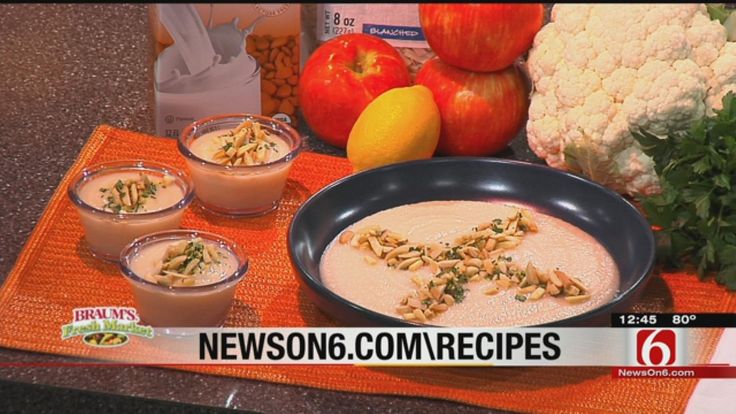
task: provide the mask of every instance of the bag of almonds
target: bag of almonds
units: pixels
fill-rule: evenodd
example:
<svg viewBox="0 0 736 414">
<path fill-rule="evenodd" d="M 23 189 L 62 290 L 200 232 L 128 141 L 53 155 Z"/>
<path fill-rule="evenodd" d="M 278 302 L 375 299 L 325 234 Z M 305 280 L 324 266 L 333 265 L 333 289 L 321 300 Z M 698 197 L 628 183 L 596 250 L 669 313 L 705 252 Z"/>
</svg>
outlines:
<svg viewBox="0 0 736 414">
<path fill-rule="evenodd" d="M 321 43 L 345 33 L 363 33 L 380 37 L 396 48 L 404 58 L 413 78 L 425 61 L 435 56 L 426 41 L 419 22 L 418 6 L 416 3 L 410 4 L 395 3 L 391 4 L 352 4 L 327 3 L 318 5 L 317 16 L 317 38 Z"/>
<path fill-rule="evenodd" d="M 156 60 L 154 66 L 154 83 L 156 106 L 156 129 L 159 136 L 177 137 L 188 123 L 211 115 L 241 112 L 258 113 L 276 118 L 296 126 L 297 90 L 300 66 L 301 13 L 299 4 L 277 3 L 231 4 L 201 4 L 155 4 L 149 6 L 149 16 L 156 44 Z"/>
<path fill-rule="evenodd" d="M 280 36 L 273 36 L 269 34 L 261 35 L 251 34 L 247 39 L 246 51 L 257 60 L 261 66 L 261 97 L 262 113 L 271 116 L 277 114 L 276 119 L 280 117 L 294 125 L 296 123 L 297 91 L 299 76 L 299 51 L 298 36 L 294 35 Z"/>
</svg>

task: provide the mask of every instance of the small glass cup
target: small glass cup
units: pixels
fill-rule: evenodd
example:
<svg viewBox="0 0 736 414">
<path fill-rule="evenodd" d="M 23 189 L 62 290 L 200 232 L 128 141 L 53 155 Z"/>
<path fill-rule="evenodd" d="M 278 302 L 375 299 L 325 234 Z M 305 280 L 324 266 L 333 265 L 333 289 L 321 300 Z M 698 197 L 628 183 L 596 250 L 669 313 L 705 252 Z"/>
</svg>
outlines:
<svg viewBox="0 0 736 414">
<path fill-rule="evenodd" d="M 249 114 L 230 114 L 213 116 L 199 120 L 189 125 L 181 134 L 178 141 L 178 148 L 186 161 L 195 186 L 195 192 L 198 199 L 205 208 L 219 214 L 231 216 L 255 216 L 265 214 L 276 209 L 281 199 L 291 165 L 301 150 L 302 146 L 302 139 L 298 132 L 287 124 L 269 117 Z M 190 149 L 193 142 L 206 134 L 216 131 L 229 131 L 247 120 L 257 123 L 275 138 L 283 140 L 289 146 L 289 152 L 279 159 L 260 165 L 245 165 L 231 166 L 221 165 L 198 157 Z"/>
<path fill-rule="evenodd" d="M 234 242 L 212 233 L 193 230 L 174 230 L 155 233 L 139 238 L 124 248 L 120 256 L 120 268 L 123 275 L 131 285 L 137 309 L 143 322 L 156 327 L 222 327 L 233 301 L 237 285 L 246 276 L 249 261 L 242 248 Z M 138 256 L 145 253 L 146 248 L 158 243 L 190 240 L 198 237 L 228 252 L 237 260 L 236 270 L 231 274 L 214 283 L 205 285 L 180 287 L 163 286 L 148 280 L 143 276 L 136 274 L 131 265 Z"/>
<path fill-rule="evenodd" d="M 85 234 L 85 238 L 92 255 L 98 258 L 111 261 L 118 261 L 122 249 L 129 243 L 140 236 L 154 232 L 179 228 L 185 210 L 193 199 L 193 183 L 185 172 L 162 164 L 148 161 L 125 160 L 94 165 L 86 168 L 75 177 L 68 189 L 68 195 L 77 208 Z M 84 187 L 97 178 L 107 174 L 128 173 L 131 172 L 143 172 L 154 177 L 170 176 L 174 178 L 173 184 L 180 187 L 183 197 L 172 205 L 162 209 L 149 212 L 133 213 L 118 213 L 107 211 L 89 204 L 80 196 L 80 192 Z"/>
</svg>

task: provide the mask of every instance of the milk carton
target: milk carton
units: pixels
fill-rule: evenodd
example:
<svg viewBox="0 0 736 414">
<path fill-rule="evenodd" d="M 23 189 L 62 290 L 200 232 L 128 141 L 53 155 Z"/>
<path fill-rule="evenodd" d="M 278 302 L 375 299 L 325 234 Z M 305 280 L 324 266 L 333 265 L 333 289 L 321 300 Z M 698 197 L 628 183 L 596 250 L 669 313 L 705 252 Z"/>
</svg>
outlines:
<svg viewBox="0 0 736 414">
<path fill-rule="evenodd" d="M 299 44 L 300 27 L 299 6 L 288 4 L 154 4 L 149 9 L 154 37 L 157 42 L 154 69 L 154 86 L 156 129 L 158 135 L 175 138 L 179 136 L 184 127 L 195 120 L 218 114 L 247 112 L 267 115 L 294 124 L 296 120 L 297 90 L 300 63 Z"/>
</svg>

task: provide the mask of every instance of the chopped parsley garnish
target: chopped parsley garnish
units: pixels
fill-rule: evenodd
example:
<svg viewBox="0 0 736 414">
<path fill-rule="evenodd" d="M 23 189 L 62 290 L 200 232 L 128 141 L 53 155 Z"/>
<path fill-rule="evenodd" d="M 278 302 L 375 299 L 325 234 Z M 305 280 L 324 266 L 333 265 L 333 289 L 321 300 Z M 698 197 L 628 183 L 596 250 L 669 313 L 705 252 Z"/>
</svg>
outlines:
<svg viewBox="0 0 736 414">
<path fill-rule="evenodd" d="M 459 246 L 454 246 L 456 247 L 451 248 L 449 252 L 446 255 L 446 259 L 451 260 L 460 259 L 464 258 L 460 255 L 459 250 L 463 247 Z"/>
<path fill-rule="evenodd" d="M 99 189 L 105 202 L 102 208 L 116 213 L 123 211 L 130 213 L 140 211 L 144 209 L 144 204 L 148 198 L 156 198 L 158 185 L 152 182 L 146 174 L 140 174 L 139 179 L 117 180 L 111 187 Z M 130 188 L 134 186 L 137 193 L 137 198 Z M 164 186 L 163 182 L 159 185 Z"/>
<path fill-rule="evenodd" d="M 467 290 L 464 285 L 459 278 L 452 278 L 446 283 L 445 288 L 445 294 L 448 294 L 454 298 L 456 303 L 462 302 L 466 294 Z"/>
</svg>

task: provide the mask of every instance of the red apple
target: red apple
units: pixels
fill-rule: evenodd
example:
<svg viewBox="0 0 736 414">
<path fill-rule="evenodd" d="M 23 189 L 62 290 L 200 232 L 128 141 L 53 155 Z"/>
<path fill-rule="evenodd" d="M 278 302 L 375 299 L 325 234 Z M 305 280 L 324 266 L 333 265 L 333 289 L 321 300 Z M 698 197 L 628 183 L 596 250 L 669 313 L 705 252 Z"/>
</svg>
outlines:
<svg viewBox="0 0 736 414">
<path fill-rule="evenodd" d="M 515 60 L 529 49 L 536 34 L 542 26 L 544 15 L 544 8 L 541 3 L 523 4 L 507 4 L 499 3 L 477 4 L 457 3 L 459 4 L 419 4 L 419 12 L 421 25 L 427 41 L 431 48 L 444 62 L 463 69 L 480 72 L 490 72 L 509 67 Z"/>
<path fill-rule="evenodd" d="M 390 45 L 382 39 L 364 34 L 346 34 L 332 39 L 320 46 L 309 58 L 301 74 L 298 93 L 301 110 L 305 120 L 314 132 L 327 143 L 345 149 L 350 131 L 361 112 L 375 97 L 392 88 L 408 86 L 411 82 L 407 66 L 399 53 Z"/>
<path fill-rule="evenodd" d="M 529 104 L 527 84 L 520 70 L 513 65 L 502 71 L 489 73 L 468 72 L 446 64 L 436 58 L 425 63 L 417 75 L 416 83 L 426 86 L 431 90 L 440 111 L 441 119 L 441 131 L 438 152 L 449 155 L 482 156 L 494 154 L 505 148 L 524 124 Z"/>
</svg>

